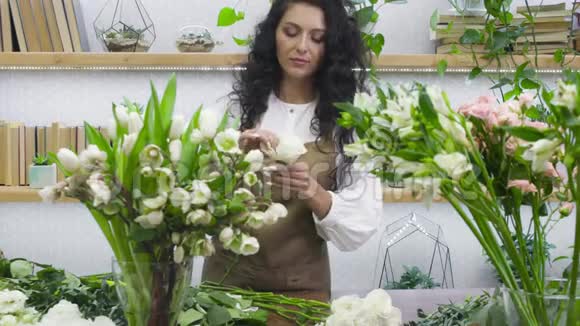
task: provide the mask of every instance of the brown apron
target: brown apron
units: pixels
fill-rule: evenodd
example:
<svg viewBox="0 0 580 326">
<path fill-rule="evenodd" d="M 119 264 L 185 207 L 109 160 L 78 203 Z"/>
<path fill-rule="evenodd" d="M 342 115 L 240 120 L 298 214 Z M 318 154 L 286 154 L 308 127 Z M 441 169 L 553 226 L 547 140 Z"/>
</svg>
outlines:
<svg viewBox="0 0 580 326">
<path fill-rule="evenodd" d="M 320 300 L 327 302 L 330 298 L 331 283 L 328 251 L 326 243 L 316 232 L 311 210 L 304 201 L 281 191 L 280 189 L 272 188 L 272 198 L 274 202 L 281 202 L 288 208 L 288 215 L 271 226 L 266 225 L 258 230 L 253 230 L 252 234 L 258 238 L 260 245 L 260 251 L 254 256 L 241 256 L 223 283 L 257 291 L 273 292 L 289 296 Z M 311 174 L 321 186 L 328 190 L 334 183 L 331 173 L 335 166 L 336 152 L 331 142 L 321 140 L 317 146 L 314 142 L 305 144 L 307 151 L 298 161 L 307 163 Z M 227 270 L 235 260 L 234 254 L 226 250 L 216 241 L 216 254 L 206 258 L 201 279 L 217 282 L 221 281 Z M 272 316 L 267 325 L 292 325 L 283 319 Z"/>
</svg>

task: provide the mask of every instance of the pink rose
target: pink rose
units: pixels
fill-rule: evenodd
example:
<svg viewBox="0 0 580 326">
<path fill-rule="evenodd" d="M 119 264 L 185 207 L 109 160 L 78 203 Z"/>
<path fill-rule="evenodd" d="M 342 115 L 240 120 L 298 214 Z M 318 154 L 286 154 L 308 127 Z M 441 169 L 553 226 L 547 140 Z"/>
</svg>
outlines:
<svg viewBox="0 0 580 326">
<path fill-rule="evenodd" d="M 524 93 L 519 96 L 519 104 L 521 107 L 525 107 L 527 108 L 532 106 L 533 104 L 534 99 L 534 95 L 530 93 Z"/>
<path fill-rule="evenodd" d="M 508 183 L 508 188 L 517 188 L 521 190 L 523 192 L 536 192 L 538 191 L 535 185 L 528 180 L 519 179 L 517 180 L 510 180 Z"/>
</svg>

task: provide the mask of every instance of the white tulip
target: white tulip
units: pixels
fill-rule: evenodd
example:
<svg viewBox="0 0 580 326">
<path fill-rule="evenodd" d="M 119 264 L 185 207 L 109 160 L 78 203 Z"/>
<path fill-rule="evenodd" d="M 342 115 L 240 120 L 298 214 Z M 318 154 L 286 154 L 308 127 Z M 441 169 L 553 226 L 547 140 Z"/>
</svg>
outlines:
<svg viewBox="0 0 580 326">
<path fill-rule="evenodd" d="M 181 160 L 182 152 L 182 144 L 181 140 L 177 139 L 176 139 L 172 141 L 171 141 L 169 145 L 170 158 L 171 162 L 175 164 Z"/>
<path fill-rule="evenodd" d="M 220 232 L 219 237 L 220 241 L 226 249 L 230 246 L 235 237 L 234 230 L 230 227 L 226 227 Z"/>
<path fill-rule="evenodd" d="M 204 137 L 200 129 L 193 129 L 191 133 L 190 138 L 192 144 L 196 145 L 200 143 L 204 140 Z"/>
<path fill-rule="evenodd" d="M 154 168 L 159 168 L 162 164 L 164 159 L 161 150 L 157 145 L 149 144 L 142 150 L 139 156 L 139 160 L 142 166 L 150 166 Z"/>
<path fill-rule="evenodd" d="M 129 114 L 128 127 L 128 133 L 130 134 L 134 134 L 132 133 L 138 134 L 141 130 L 143 127 L 143 122 L 141 116 L 136 112 L 130 112 Z"/>
<path fill-rule="evenodd" d="M 214 137 L 217 131 L 219 124 L 219 120 L 217 115 L 210 109 L 205 109 L 201 111 L 199 121 L 200 130 L 203 137 L 207 139 L 210 139 Z"/>
<path fill-rule="evenodd" d="M 26 295 L 20 291 L 2 290 L 0 293 L 0 315 L 5 314 L 12 314 L 17 313 L 24 310 L 26 300 L 28 299 Z"/>
<path fill-rule="evenodd" d="M 57 153 L 57 157 L 63 166 L 68 172 L 73 173 L 77 172 L 79 170 L 80 166 L 80 161 L 76 154 L 70 150 L 65 148 L 61 148 Z"/>
<path fill-rule="evenodd" d="M 104 180 L 104 176 L 102 174 L 97 172 L 92 174 L 86 182 L 90 189 L 93 196 L 93 206 L 97 207 L 103 204 L 108 204 L 111 199 L 111 191 L 107 185 Z"/>
<path fill-rule="evenodd" d="M 169 137 L 171 140 L 180 139 L 185 129 L 185 118 L 181 115 L 175 115 L 173 118 L 170 129 L 169 133 Z"/>
<path fill-rule="evenodd" d="M 224 131 L 217 134 L 214 139 L 217 149 L 221 152 L 233 154 L 237 154 L 242 153 L 238 145 L 238 140 L 240 136 L 240 132 L 231 128 L 229 128 Z"/>
<path fill-rule="evenodd" d="M 110 118 L 107 122 L 106 126 L 104 130 L 102 130 L 103 136 L 109 140 L 115 140 L 117 137 L 117 124 L 115 120 L 116 119 Z"/>
<path fill-rule="evenodd" d="M 243 179 L 245 184 L 250 187 L 254 186 L 258 181 L 258 179 L 257 175 L 253 172 L 247 172 L 249 173 L 245 173 Z"/>
<path fill-rule="evenodd" d="M 274 160 L 281 161 L 287 164 L 293 164 L 299 157 L 307 152 L 303 142 L 300 138 L 294 135 L 286 135 L 281 137 L 275 151 L 269 153 Z"/>
<path fill-rule="evenodd" d="M 181 246 L 177 246 L 174 251 L 174 262 L 178 264 L 181 264 L 183 261 L 185 253 L 184 248 Z"/>
<path fill-rule="evenodd" d="M 561 144 L 560 140 L 556 139 L 540 139 L 532 144 L 532 146 L 523 153 L 523 158 L 529 161 L 532 161 L 532 170 L 536 173 L 543 173 L 546 169 L 546 163 L 550 160 Z"/>
<path fill-rule="evenodd" d="M 378 110 L 380 106 L 380 102 L 378 98 L 369 94 L 364 92 L 359 92 L 361 93 L 356 93 L 354 99 L 354 106 L 363 110 L 371 114 L 375 114 Z"/>
<path fill-rule="evenodd" d="M 164 192 L 160 193 L 157 197 L 144 199 L 142 202 L 145 207 L 151 210 L 157 210 L 162 208 L 166 203 L 168 198 L 168 194 Z"/>
<path fill-rule="evenodd" d="M 118 121 L 119 125 L 120 125 L 124 128 L 128 128 L 129 115 L 127 106 L 122 105 L 118 105 L 120 106 L 116 106 L 115 111 L 116 117 Z"/>
<path fill-rule="evenodd" d="M 241 252 L 239 253 L 245 256 L 248 256 L 256 254 L 259 250 L 260 246 L 258 240 L 254 237 L 248 236 L 244 234 L 242 237 L 239 251 Z"/>
<path fill-rule="evenodd" d="M 556 105 L 564 106 L 571 110 L 574 110 L 576 106 L 577 90 L 575 84 L 567 84 L 561 80 L 558 80 L 557 86 L 557 90 L 555 91 L 554 96 L 551 102 Z"/>
<path fill-rule="evenodd" d="M 189 213 L 188 212 L 187 218 L 190 223 L 194 225 L 208 225 L 212 222 L 213 217 L 210 213 L 204 210 L 200 209 L 197 209 L 193 211 Z"/>
<path fill-rule="evenodd" d="M 191 194 L 184 189 L 180 188 L 174 188 L 171 193 L 169 197 L 169 199 L 171 203 L 174 207 L 181 208 L 182 212 L 185 213 L 189 211 L 191 206 Z"/>
<path fill-rule="evenodd" d="M 252 150 L 247 153 L 244 159 L 245 162 L 249 162 L 250 164 L 250 170 L 251 172 L 255 172 L 259 171 L 262 167 L 264 157 L 263 153 L 259 150 L 255 149 L 256 150 Z"/>
<path fill-rule="evenodd" d="M 124 152 L 126 156 L 130 155 L 136 143 L 138 136 L 138 134 L 134 133 L 132 134 L 124 135 L 122 147 L 123 152 Z"/>
<path fill-rule="evenodd" d="M 245 224 L 250 227 L 254 229 L 259 229 L 264 225 L 265 213 L 260 211 L 255 211 L 250 213 L 247 220 Z"/>
<path fill-rule="evenodd" d="M 449 154 L 437 154 L 434 158 L 434 162 L 449 175 L 452 179 L 456 180 L 460 179 L 463 175 L 472 170 L 472 166 L 464 155 L 457 152 Z"/>
<path fill-rule="evenodd" d="M 80 153 L 79 158 L 80 163 L 83 170 L 89 173 L 103 168 L 105 163 L 107 159 L 107 153 L 100 150 L 96 145 L 90 144 L 85 150 Z"/>
<path fill-rule="evenodd" d="M 193 180 L 192 183 L 192 204 L 195 205 L 202 205 L 207 204 L 209 200 L 211 197 L 211 190 L 207 185 L 207 184 L 202 181 L 198 180 Z"/>
<path fill-rule="evenodd" d="M 164 217 L 163 212 L 159 211 L 154 211 L 144 215 L 140 216 L 135 219 L 135 222 L 140 224 L 143 228 L 148 229 L 153 229 L 160 225 L 163 221 Z"/>
</svg>

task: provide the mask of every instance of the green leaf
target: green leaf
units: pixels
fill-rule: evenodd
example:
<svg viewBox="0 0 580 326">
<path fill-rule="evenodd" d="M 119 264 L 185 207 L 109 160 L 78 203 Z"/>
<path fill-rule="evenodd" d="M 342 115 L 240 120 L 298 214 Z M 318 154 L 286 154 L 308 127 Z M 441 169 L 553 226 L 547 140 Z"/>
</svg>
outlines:
<svg viewBox="0 0 580 326">
<path fill-rule="evenodd" d="M 161 115 L 163 131 L 163 135 L 167 136 L 171 125 L 174 109 L 176 98 L 176 74 L 173 72 L 164 92 L 164 94 L 160 106 Z"/>
<path fill-rule="evenodd" d="M 429 96 L 426 92 L 427 91 L 423 91 L 420 93 L 419 100 L 419 107 L 424 116 L 426 120 L 432 123 L 437 127 L 441 127 L 438 118 L 437 113 Z"/>
<path fill-rule="evenodd" d="M 483 39 L 483 35 L 479 30 L 471 29 L 467 29 L 464 33 L 460 38 L 460 43 L 463 44 L 477 44 L 482 43 Z"/>
<path fill-rule="evenodd" d="M 190 121 L 188 126 L 186 130 L 182 136 L 182 155 L 181 159 L 178 163 L 177 169 L 177 173 L 179 182 L 182 182 L 186 180 L 191 176 L 191 172 L 194 165 L 195 160 L 198 154 L 197 145 L 191 144 L 190 136 L 193 130 L 198 124 L 199 118 L 201 113 L 202 107 L 200 106 L 194 114 Z"/>
<path fill-rule="evenodd" d="M 156 230 L 154 229 L 145 229 L 141 227 L 137 226 L 134 226 L 131 231 L 129 236 L 131 240 L 133 240 L 137 242 L 141 242 L 153 240 L 155 238 L 156 234 Z"/>
<path fill-rule="evenodd" d="M 490 89 L 497 89 L 502 87 L 506 85 L 509 85 L 513 83 L 513 81 L 508 78 L 506 78 L 504 77 L 499 80 L 497 84 L 493 85 Z"/>
<path fill-rule="evenodd" d="M 152 95 L 149 99 L 145 115 L 143 129 L 147 130 L 149 143 L 154 144 L 158 146 L 163 149 L 166 149 L 166 142 L 163 138 L 161 122 L 159 118 L 158 111 L 156 103 L 156 93 L 152 84 Z"/>
<path fill-rule="evenodd" d="M 439 22 L 439 15 L 440 17 L 439 10 L 437 9 L 435 9 L 432 14 L 430 18 L 430 27 L 432 31 L 436 31 L 438 22 Z"/>
<path fill-rule="evenodd" d="M 228 26 L 230 26 L 241 20 L 239 16 L 236 12 L 234 8 L 230 7 L 225 7 L 220 10 L 220 11 L 218 15 L 218 19 L 217 26 L 223 27 Z"/>
<path fill-rule="evenodd" d="M 448 64 L 447 60 L 443 59 L 437 63 L 437 71 L 439 75 L 439 76 L 443 77 L 445 73 L 448 66 Z"/>
<path fill-rule="evenodd" d="M 570 259 L 570 257 L 566 256 L 558 256 L 560 257 L 556 257 L 552 262 L 554 263 L 558 261 L 566 259 Z"/>
<path fill-rule="evenodd" d="M 194 309 L 190 309 L 188 310 L 180 313 L 178 320 L 178 325 L 181 326 L 188 326 L 194 323 L 195 322 L 202 320 L 204 318 L 204 314 Z"/>
<path fill-rule="evenodd" d="M 471 80 L 475 79 L 477 76 L 481 74 L 482 70 L 480 67 L 474 67 L 470 72 L 468 76 L 468 79 Z"/>
<path fill-rule="evenodd" d="M 340 110 L 349 113 L 356 126 L 360 126 L 364 121 L 363 113 L 360 109 L 356 107 L 351 103 L 335 103 L 334 105 Z"/>
<path fill-rule="evenodd" d="M 403 149 L 405 150 L 400 150 L 394 153 L 393 152 L 393 156 L 396 156 L 408 161 L 412 161 L 417 162 L 421 161 L 423 159 L 428 157 L 426 153 L 422 152 L 419 152 L 407 149 Z"/>
<path fill-rule="evenodd" d="M 384 44 L 384 36 L 381 34 L 377 34 L 373 36 L 369 36 L 367 40 L 367 45 L 376 56 L 378 57 L 382 51 Z"/>
<path fill-rule="evenodd" d="M 539 89 L 540 85 L 536 82 L 528 78 L 526 78 L 521 81 L 521 87 L 524 89 Z"/>
<path fill-rule="evenodd" d="M 452 44 L 450 49 L 449 54 L 462 54 L 463 52 L 458 48 L 456 44 Z"/>
<path fill-rule="evenodd" d="M 244 39 L 236 38 L 237 37 L 232 37 L 235 43 L 239 46 L 248 46 L 251 42 L 252 41 L 251 37 L 248 37 Z"/>
<path fill-rule="evenodd" d="M 502 128 L 512 135 L 523 140 L 533 142 L 543 138 L 545 138 L 545 133 L 535 128 L 527 126 L 519 126 L 517 127 L 504 127 Z"/>
<path fill-rule="evenodd" d="M 553 56 L 555 62 L 558 63 L 562 64 L 564 61 L 564 50 L 562 49 L 557 49 Z"/>
<path fill-rule="evenodd" d="M 374 10 L 373 6 L 368 6 L 359 10 L 354 13 L 354 17 L 356 18 L 359 28 L 362 28 L 369 24 L 373 16 Z"/>
<path fill-rule="evenodd" d="M 237 303 L 237 301 L 223 292 L 212 292 L 208 294 L 210 298 L 215 301 L 219 304 L 223 306 L 231 308 L 235 308 Z"/>
<path fill-rule="evenodd" d="M 226 308 L 220 306 L 214 305 L 208 310 L 207 317 L 210 324 L 211 325 L 222 325 L 232 320 L 231 316 Z"/>
</svg>

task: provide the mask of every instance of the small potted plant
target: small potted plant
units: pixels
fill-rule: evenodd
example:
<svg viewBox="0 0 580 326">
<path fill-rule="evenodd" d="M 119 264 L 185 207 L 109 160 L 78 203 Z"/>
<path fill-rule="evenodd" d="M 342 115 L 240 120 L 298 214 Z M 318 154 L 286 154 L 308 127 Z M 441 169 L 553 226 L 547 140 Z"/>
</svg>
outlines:
<svg viewBox="0 0 580 326">
<path fill-rule="evenodd" d="M 29 168 L 29 184 L 30 188 L 43 188 L 47 186 L 55 185 L 57 178 L 57 172 L 55 164 L 50 164 L 48 157 L 38 154 L 33 158 L 33 164 Z"/>
<path fill-rule="evenodd" d="M 110 52 L 147 52 L 152 44 L 145 37 L 145 33 L 146 29 L 135 28 L 131 26 L 124 25 L 120 30 L 111 30 L 104 33 L 104 39 L 105 45 Z"/>
<path fill-rule="evenodd" d="M 180 29 L 179 34 L 176 40 L 176 45 L 177 49 L 181 52 L 211 52 L 217 44 L 214 40 L 209 30 L 205 27 L 197 25 L 188 25 Z"/>
</svg>

